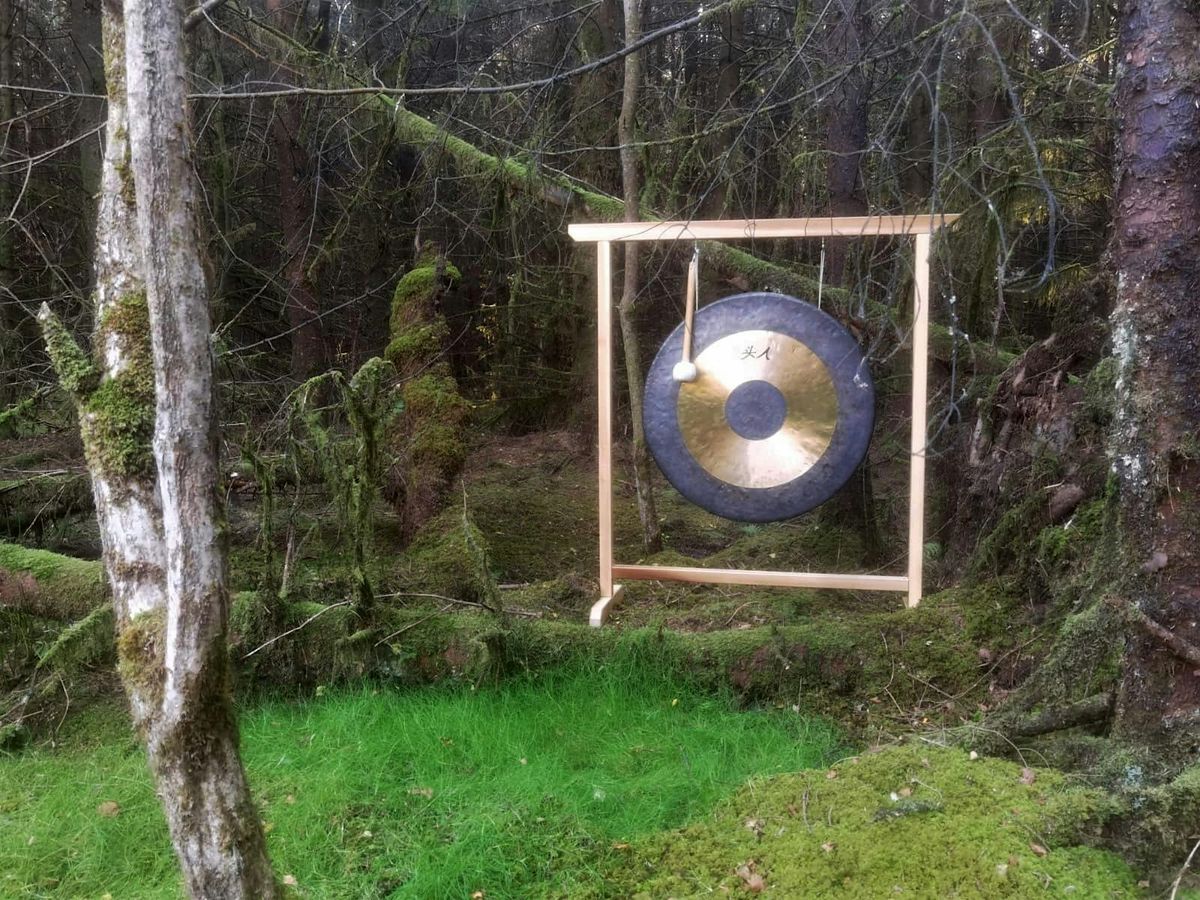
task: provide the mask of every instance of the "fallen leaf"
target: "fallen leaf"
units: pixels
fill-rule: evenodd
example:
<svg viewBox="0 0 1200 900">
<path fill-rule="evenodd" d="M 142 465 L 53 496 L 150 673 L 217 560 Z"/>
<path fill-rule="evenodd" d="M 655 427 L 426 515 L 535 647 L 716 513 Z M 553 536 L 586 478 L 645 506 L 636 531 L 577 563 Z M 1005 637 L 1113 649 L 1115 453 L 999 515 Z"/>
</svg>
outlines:
<svg viewBox="0 0 1200 900">
<path fill-rule="evenodd" d="M 485 892 L 481 890 L 476 890 L 471 895 L 471 900 L 484 900 L 485 896 Z"/>
<path fill-rule="evenodd" d="M 974 761 L 978 760 L 979 755 L 976 751 L 972 750 L 969 754 L 969 760 Z"/>
<path fill-rule="evenodd" d="M 836 844 L 828 841 L 821 844 L 821 848 L 823 852 L 830 853 L 836 848 Z"/>
<path fill-rule="evenodd" d="M 631 849 L 631 845 L 626 842 L 614 842 L 612 845 L 612 849 L 620 851 L 627 851 Z"/>
<path fill-rule="evenodd" d="M 526 765 L 529 763 L 528 762 L 527 758 L 523 757 L 519 759 L 519 761 L 521 765 Z"/>
<path fill-rule="evenodd" d="M 296 801 L 295 795 L 289 794 L 285 796 L 285 802 L 289 805 L 294 805 Z"/>
<path fill-rule="evenodd" d="M 118 816 L 120 812 L 119 804 L 114 801 L 104 801 L 98 805 L 96 810 L 99 815 L 109 818 L 114 818 Z"/>
<path fill-rule="evenodd" d="M 415 787 L 409 789 L 408 794 L 415 796 L 419 796 L 427 799 L 431 799 L 433 795 L 433 790 L 428 787 Z"/>
<path fill-rule="evenodd" d="M 291 874 L 286 874 L 282 880 L 284 885 L 294 887 L 298 885 L 298 882 L 295 876 Z"/>
<path fill-rule="evenodd" d="M 761 837 L 764 827 L 765 822 L 761 819 L 755 818 L 749 818 L 744 821 L 744 827 L 748 830 L 752 831 L 757 837 Z"/>
<path fill-rule="evenodd" d="M 906 798 L 911 797 L 913 792 L 911 787 L 906 786 L 900 789 L 898 793 L 899 797 Z"/>
<path fill-rule="evenodd" d="M 736 871 L 739 876 L 748 890 L 754 893 L 761 893 L 765 888 L 765 880 L 761 875 L 754 871 L 755 862 L 751 861 L 749 863 L 739 866 Z"/>
<path fill-rule="evenodd" d="M 1166 553 L 1162 551 L 1156 551 L 1140 567 L 1142 572 L 1149 574 L 1159 571 L 1166 567 L 1168 563 L 1168 557 Z"/>
<path fill-rule="evenodd" d="M 830 780 L 834 780 L 838 777 L 838 773 L 836 769 L 829 769 L 826 774 L 826 778 Z"/>
<path fill-rule="evenodd" d="M 1028 785 L 1032 785 L 1036 780 L 1036 772 L 1031 768 L 1023 766 L 1019 780 L 1021 784 Z"/>
<path fill-rule="evenodd" d="M 1031 842 L 1029 846 L 1031 851 L 1038 857 L 1044 857 L 1048 855 L 1048 850 L 1043 846 L 1035 842 Z"/>
<path fill-rule="evenodd" d="M 269 834 L 273 831 L 275 826 L 273 822 L 264 822 L 262 826 L 264 834 Z"/>
</svg>

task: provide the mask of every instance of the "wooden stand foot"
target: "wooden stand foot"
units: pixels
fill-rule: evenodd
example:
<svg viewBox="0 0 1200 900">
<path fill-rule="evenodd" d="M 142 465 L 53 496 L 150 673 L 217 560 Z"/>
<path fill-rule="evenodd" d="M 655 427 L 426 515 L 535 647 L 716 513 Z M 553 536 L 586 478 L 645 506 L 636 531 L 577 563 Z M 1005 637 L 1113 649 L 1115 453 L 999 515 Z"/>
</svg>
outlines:
<svg viewBox="0 0 1200 900">
<path fill-rule="evenodd" d="M 589 619 L 589 624 L 593 627 L 601 627 L 607 619 L 612 609 L 619 601 L 623 592 L 623 587 L 618 584 L 613 586 L 612 595 L 607 597 L 601 597 L 591 608 Z"/>
</svg>

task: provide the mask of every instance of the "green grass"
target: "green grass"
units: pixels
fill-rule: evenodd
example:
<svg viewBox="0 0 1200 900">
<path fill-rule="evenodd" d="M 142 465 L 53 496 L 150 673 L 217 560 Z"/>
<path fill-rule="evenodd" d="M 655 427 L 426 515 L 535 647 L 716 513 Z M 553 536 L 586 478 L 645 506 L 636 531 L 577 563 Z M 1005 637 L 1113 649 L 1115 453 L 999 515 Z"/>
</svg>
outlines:
<svg viewBox="0 0 1200 900">
<path fill-rule="evenodd" d="M 700 818 L 750 776 L 824 765 L 838 747 L 830 728 L 790 712 L 741 712 L 661 668 L 636 645 L 612 662 L 522 678 L 495 689 L 431 689 L 399 693 L 368 688 L 340 690 L 307 702 L 266 702 L 242 713 L 244 754 L 279 875 L 293 875 L 303 897 L 467 897 L 478 889 L 493 899 L 556 894 L 593 882 L 627 856 L 626 842 Z M 140 751 L 113 711 L 92 713 L 57 750 L 40 749 L 0 760 L 0 897 L 178 897 L 178 881 L 163 822 Z M 119 804 L 119 815 L 105 818 L 96 808 L 108 800 Z"/>
</svg>

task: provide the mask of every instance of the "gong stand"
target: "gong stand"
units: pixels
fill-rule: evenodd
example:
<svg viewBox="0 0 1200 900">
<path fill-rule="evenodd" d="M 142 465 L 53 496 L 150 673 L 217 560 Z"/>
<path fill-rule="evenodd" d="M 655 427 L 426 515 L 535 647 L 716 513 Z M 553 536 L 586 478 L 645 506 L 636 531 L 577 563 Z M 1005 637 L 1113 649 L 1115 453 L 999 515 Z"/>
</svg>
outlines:
<svg viewBox="0 0 1200 900">
<path fill-rule="evenodd" d="M 928 331 L 929 323 L 929 264 L 932 233 L 958 219 L 959 215 L 940 215 L 648 222 L 569 225 L 568 233 L 576 242 L 597 244 L 597 289 L 599 525 L 599 565 L 600 599 L 591 607 L 590 625 L 601 626 L 622 594 L 621 580 L 651 580 L 700 583 L 906 592 L 908 608 L 917 606 L 922 596 L 923 560 Z M 677 241 L 886 236 L 911 235 L 915 243 L 912 342 L 913 346 L 908 549 L 907 575 L 795 572 L 620 564 L 613 561 L 612 487 L 612 243 L 636 241 Z"/>
</svg>

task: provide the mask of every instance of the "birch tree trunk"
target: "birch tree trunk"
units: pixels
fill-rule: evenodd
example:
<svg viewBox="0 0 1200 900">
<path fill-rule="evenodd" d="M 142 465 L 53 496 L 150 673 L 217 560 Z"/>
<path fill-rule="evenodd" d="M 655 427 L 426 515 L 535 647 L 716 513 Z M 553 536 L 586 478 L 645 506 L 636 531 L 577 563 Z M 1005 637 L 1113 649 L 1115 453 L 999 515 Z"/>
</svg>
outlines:
<svg viewBox="0 0 1200 900">
<path fill-rule="evenodd" d="M 1140 624 L 1128 639 L 1113 731 L 1124 738 L 1157 746 L 1173 763 L 1190 758 L 1200 734 L 1200 671 L 1162 638 L 1164 634 L 1200 647 L 1200 555 L 1195 534 L 1200 517 L 1200 300 L 1200 59 L 1195 52 L 1200 36 L 1200 12 L 1193 0 L 1126 0 L 1121 4 L 1117 51 L 1117 194 L 1111 254 L 1119 279 L 1113 319 L 1114 351 L 1118 365 L 1117 412 L 1113 425 L 1112 457 L 1121 488 L 1121 524 L 1126 551 L 1123 596 L 1138 609 L 1131 619 Z M 1147 628 L 1147 619 L 1166 631 Z"/>
<path fill-rule="evenodd" d="M 48 349 L 63 386 L 75 397 L 90 471 L 115 611 L 120 672 L 130 699 L 134 722 L 144 740 L 188 895 L 197 898 L 271 898 L 277 894 L 260 824 L 240 761 L 229 686 L 226 641 L 227 594 L 218 514 L 207 279 L 201 260 L 185 109 L 181 3 L 126 0 L 124 26 L 113 4 L 105 4 L 104 36 L 109 102 L 96 240 L 96 331 L 90 358 L 45 305 L 40 314 Z"/>
<path fill-rule="evenodd" d="M 642 525 L 644 546 L 649 553 L 661 550 L 661 535 L 651 477 L 651 467 L 642 418 L 642 367 L 634 313 L 634 308 L 639 279 L 639 243 L 627 241 L 624 245 L 623 291 L 618 309 L 628 389 L 633 440 L 633 460 L 639 516 Z M 625 221 L 639 221 L 639 205 L 640 182 L 637 154 L 635 122 L 641 75 L 641 50 L 626 56 L 624 62 L 624 83 L 618 128 L 625 213 Z M 626 46 L 636 42 L 641 33 L 640 0 L 624 0 Z"/>
</svg>

